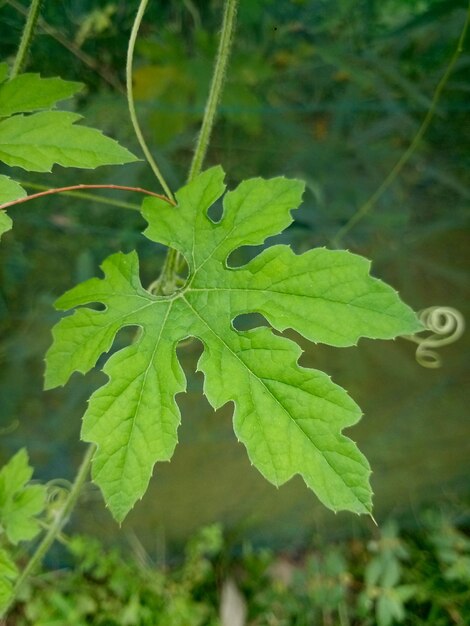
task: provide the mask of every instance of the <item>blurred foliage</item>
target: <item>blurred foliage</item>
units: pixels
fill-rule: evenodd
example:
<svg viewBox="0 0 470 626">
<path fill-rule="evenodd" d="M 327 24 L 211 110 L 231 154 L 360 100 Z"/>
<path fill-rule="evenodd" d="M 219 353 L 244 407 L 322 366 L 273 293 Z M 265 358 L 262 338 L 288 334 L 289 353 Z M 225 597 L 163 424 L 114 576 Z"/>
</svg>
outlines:
<svg viewBox="0 0 470 626">
<path fill-rule="evenodd" d="M 207 164 L 222 163 L 232 183 L 251 176 L 293 175 L 307 180 L 308 192 L 292 226 L 281 237 L 299 251 L 329 243 L 338 230 L 375 191 L 411 141 L 429 107 L 432 94 L 451 57 L 465 18 L 467 0 L 329 0 L 261 0 L 241 3 L 237 36 L 227 85 Z M 74 284 L 98 273 L 98 265 L 107 254 L 138 248 L 145 286 L 156 277 L 165 252 L 163 246 L 158 253 L 138 234 L 144 223 L 138 212 L 67 197 L 53 197 L 14 209 L 15 229 L 3 237 L 0 253 L 0 389 L 2 426 L 11 429 L 0 440 L 4 456 L 26 444 L 44 477 L 73 474 L 80 453 L 75 444 L 86 399 L 102 380 L 100 372 L 73 379 L 67 391 L 42 392 L 43 356 L 50 343 L 50 328 L 57 317 L 51 302 Z M 391 282 L 415 309 L 438 303 L 468 307 L 467 277 L 469 200 L 468 99 L 467 75 L 470 55 L 464 51 L 440 99 L 437 114 L 422 144 L 393 186 L 383 195 L 372 213 L 351 231 L 342 244 L 374 259 L 374 273 Z M 173 189 L 184 182 L 211 74 L 222 5 L 221 0 L 189 0 L 170 2 L 152 0 L 142 25 L 135 62 L 135 85 L 139 118 L 153 153 Z M 365 407 L 364 398 L 377 393 L 382 407 L 395 406 L 378 421 L 363 421 L 377 445 L 388 451 L 400 437 L 400 472 L 412 468 L 400 488 L 415 480 L 426 497 L 426 482 L 438 481 L 445 463 L 451 473 L 465 475 L 469 468 L 453 466 L 468 439 L 462 425 L 462 357 L 453 357 L 453 368 L 416 388 L 411 352 L 380 350 L 359 363 L 347 351 L 331 369 L 336 380 L 353 380 L 353 395 Z M 123 93 L 126 48 L 137 0 L 68 0 L 45 3 L 27 70 L 84 82 L 88 87 L 70 107 L 85 116 L 88 125 L 99 127 L 138 154 Z M 55 170 L 55 177 L 16 175 L 19 180 L 52 186 L 82 183 L 116 183 L 155 188 L 155 183 L 144 162 L 118 169 L 105 167 L 93 172 Z M 0 4 L 1 33 L 0 58 L 13 59 L 24 21 L 25 0 L 6 0 Z M 429 413 L 436 407 L 446 420 L 446 435 L 426 473 L 417 472 L 408 443 L 421 436 L 423 450 L 436 429 L 430 426 Z M 237 475 L 236 484 L 229 483 L 227 501 L 252 490 L 253 480 L 247 465 L 246 476 Z M 196 418 L 186 428 L 195 443 L 210 438 Z M 231 457 L 217 458 L 201 477 L 204 488 L 218 463 L 231 472 Z M 223 426 L 216 426 L 213 454 L 225 436 Z M 106 198 L 138 203 L 130 195 L 109 193 Z M 326 355 L 318 347 L 306 356 L 314 363 Z M 385 462 L 384 472 L 399 485 L 401 481 Z M 197 377 L 188 380 L 190 388 L 201 391 Z M 406 402 L 403 384 L 414 389 Z M 238 262 L 254 254 L 251 250 L 239 254 Z M 398 388 L 384 386 L 395 377 Z M 127 342 L 120 334 L 115 349 Z M 179 473 L 178 489 L 185 489 Z M 195 483 L 188 482 L 191 497 Z"/>
<path fill-rule="evenodd" d="M 67 552 L 68 566 L 58 571 L 44 571 L 36 575 L 25 588 L 7 623 L 17 626 L 75 625 L 140 626 L 153 625 L 218 626 L 224 586 L 229 579 L 237 587 L 240 599 L 247 607 L 247 626 L 331 626 L 389 626 L 402 623 L 412 626 L 428 626 L 466 625 L 470 618 L 470 592 L 468 586 L 468 567 L 454 568 L 470 557 L 468 526 L 457 526 L 458 515 L 431 510 L 417 519 L 418 530 L 410 533 L 391 521 L 380 531 L 375 529 L 372 537 L 358 537 L 345 544 L 314 545 L 302 553 L 278 555 L 266 549 L 255 549 L 248 543 L 239 546 L 223 536 L 219 524 L 204 528 L 187 543 L 183 562 L 156 566 L 137 542 L 132 551 L 105 550 L 97 540 L 82 536 L 63 537 Z"/>
</svg>

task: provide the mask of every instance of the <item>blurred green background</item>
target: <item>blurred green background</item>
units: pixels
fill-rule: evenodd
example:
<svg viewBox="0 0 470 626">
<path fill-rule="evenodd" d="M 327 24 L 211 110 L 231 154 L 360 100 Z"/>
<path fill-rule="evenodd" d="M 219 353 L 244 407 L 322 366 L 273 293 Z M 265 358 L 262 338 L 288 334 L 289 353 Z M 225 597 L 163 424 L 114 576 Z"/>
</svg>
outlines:
<svg viewBox="0 0 470 626">
<path fill-rule="evenodd" d="M 293 225 L 278 239 L 299 251 L 330 244 L 341 228 L 379 186 L 413 139 L 431 103 L 432 95 L 451 58 L 465 20 L 467 2 L 458 0 L 257 0 L 241 0 L 235 46 L 225 92 L 206 165 L 222 163 L 231 186 L 246 177 L 286 175 L 307 180 L 307 193 Z M 50 327 L 59 318 L 51 303 L 77 282 L 98 274 L 101 261 L 110 253 L 136 248 L 142 260 L 144 285 L 157 276 L 165 251 L 139 234 L 145 223 L 136 210 L 56 195 L 10 210 L 16 227 L 4 237 L 0 251 L 0 451 L 3 460 L 26 444 L 39 479 L 72 478 L 85 448 L 77 438 L 88 395 L 105 379 L 99 371 L 73 377 L 67 388 L 42 393 L 43 357 L 51 341 Z M 470 464 L 466 355 L 468 334 L 442 351 L 443 368 L 431 370 L 417 364 L 411 342 L 360 341 L 358 348 L 342 350 L 310 345 L 300 338 L 304 364 L 326 371 L 350 392 L 366 414 L 360 424 L 348 432 L 371 461 L 377 522 L 392 514 L 411 520 L 422 505 L 439 502 L 454 503 L 468 500 Z M 196 343 L 178 350 L 188 378 L 188 393 L 177 398 L 183 414 L 179 445 L 171 463 L 156 465 L 149 491 L 119 530 L 104 508 L 99 492 L 90 486 L 74 519 L 75 527 L 109 541 L 136 533 L 151 555 L 180 543 L 200 525 L 218 521 L 258 542 L 278 546 L 299 546 L 314 532 L 332 537 L 348 535 L 369 521 L 324 510 L 298 477 L 278 490 L 266 482 L 251 465 L 231 429 L 231 405 L 215 413 L 203 397 L 201 376 L 193 373 L 201 347 Z M 373 274 L 391 283 L 415 310 L 438 304 L 459 308 L 468 317 L 469 186 L 469 54 L 464 51 L 442 94 L 430 130 L 399 177 L 374 207 L 339 243 L 373 260 Z M 211 75 L 222 6 L 220 0 L 152 1 L 144 19 L 135 57 L 135 93 L 140 121 L 153 152 L 173 190 L 184 182 Z M 137 4 L 136 0 L 45 2 L 27 70 L 84 82 L 87 87 L 75 101 L 64 105 L 83 114 L 86 124 L 100 128 L 140 155 L 129 121 L 124 92 L 124 70 L 127 41 Z M 16 180 L 52 186 L 82 183 L 115 183 L 159 189 L 143 161 L 120 168 L 100 168 L 93 172 L 55 169 L 55 177 L 14 172 Z M 14 56 L 24 21 L 24 2 L 0 1 L 1 58 Z M 135 205 L 140 200 L 134 195 L 104 193 L 100 196 Z M 133 335 L 121 330 L 113 349 L 120 349 Z M 239 263 L 258 252 L 248 248 L 238 253 Z"/>
</svg>

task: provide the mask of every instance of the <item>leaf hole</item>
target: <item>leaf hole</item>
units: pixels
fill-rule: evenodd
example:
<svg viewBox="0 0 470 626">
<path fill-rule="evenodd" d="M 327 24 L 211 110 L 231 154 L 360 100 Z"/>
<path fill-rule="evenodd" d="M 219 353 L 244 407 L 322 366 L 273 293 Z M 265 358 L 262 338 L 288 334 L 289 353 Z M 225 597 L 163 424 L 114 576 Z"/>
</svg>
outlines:
<svg viewBox="0 0 470 626">
<path fill-rule="evenodd" d="M 242 246 L 232 251 L 229 255 L 226 262 L 228 267 L 234 269 L 240 268 L 246 264 L 259 254 L 265 249 L 266 245 L 261 245 L 257 246 Z"/>
<path fill-rule="evenodd" d="M 188 264 L 183 256 L 181 256 L 179 265 L 178 270 L 178 275 L 180 279 L 183 279 L 183 281 L 186 281 L 189 275 L 189 268 Z"/>
<path fill-rule="evenodd" d="M 222 219 L 223 215 L 223 208 L 222 199 L 210 206 L 207 212 L 207 215 L 210 220 L 215 223 L 219 223 Z"/>
<path fill-rule="evenodd" d="M 203 390 L 204 378 L 202 373 L 197 371 L 197 365 L 200 358 L 204 351 L 204 345 L 200 340 L 194 337 L 189 337 L 179 342 L 176 349 L 177 358 L 186 373 L 187 383 L 187 392 L 199 395 L 203 395 Z"/>
<path fill-rule="evenodd" d="M 113 343 L 111 348 L 108 354 L 108 358 L 112 354 L 132 344 L 136 343 L 141 339 L 143 332 L 142 327 L 137 325 L 128 325 L 120 328 L 115 335 Z"/>
<path fill-rule="evenodd" d="M 115 335 L 109 350 L 100 355 L 95 366 L 94 371 L 101 371 L 106 363 L 113 354 L 139 341 L 144 330 L 138 325 L 128 325 L 120 328 Z"/>
<path fill-rule="evenodd" d="M 106 310 L 108 308 L 103 303 L 97 302 L 93 302 L 95 303 L 90 303 L 86 305 L 86 307 L 95 311 L 102 312 Z"/>
<path fill-rule="evenodd" d="M 269 324 L 264 316 L 259 313 L 248 313 L 239 315 L 232 321 L 232 325 L 235 330 L 240 331 L 245 331 L 250 330 L 264 326 L 269 326 Z"/>
</svg>

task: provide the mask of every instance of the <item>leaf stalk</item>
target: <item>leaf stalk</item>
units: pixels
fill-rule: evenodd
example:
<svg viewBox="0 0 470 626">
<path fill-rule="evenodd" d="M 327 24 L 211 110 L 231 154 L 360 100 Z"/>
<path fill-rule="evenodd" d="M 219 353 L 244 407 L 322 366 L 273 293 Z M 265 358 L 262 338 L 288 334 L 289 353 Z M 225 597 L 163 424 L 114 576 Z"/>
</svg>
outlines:
<svg viewBox="0 0 470 626">
<path fill-rule="evenodd" d="M 83 184 L 76 185 L 58 188 L 51 188 L 0 205 L 0 210 L 5 210 L 10 207 L 27 202 L 42 197 L 54 194 L 61 193 L 84 190 L 85 189 L 112 189 L 136 192 L 156 197 L 165 201 L 171 204 L 175 204 L 168 197 L 142 188 L 110 184 L 93 184 L 91 185 Z"/>
<path fill-rule="evenodd" d="M 68 197 L 79 199 L 88 200 L 95 203 L 107 205 L 119 208 L 130 209 L 136 211 L 140 211 L 141 207 L 140 204 L 118 200 L 113 198 L 106 197 L 93 193 L 85 193 L 73 190 L 74 191 L 62 191 L 61 195 Z M 49 186 L 37 183 L 31 183 L 16 179 L 19 184 L 26 189 L 41 191 L 46 191 L 51 188 Z"/>
</svg>

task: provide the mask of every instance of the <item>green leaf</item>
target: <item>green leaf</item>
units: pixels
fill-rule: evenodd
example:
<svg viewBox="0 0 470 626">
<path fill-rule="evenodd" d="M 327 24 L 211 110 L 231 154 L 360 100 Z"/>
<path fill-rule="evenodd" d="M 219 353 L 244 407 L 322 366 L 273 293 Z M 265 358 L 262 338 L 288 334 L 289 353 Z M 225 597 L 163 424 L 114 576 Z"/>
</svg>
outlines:
<svg viewBox="0 0 470 626">
<path fill-rule="evenodd" d="M 10 217 L 3 211 L 0 210 L 0 238 L 6 232 L 12 229 L 12 221 Z"/>
<path fill-rule="evenodd" d="M 1 63 L 0 64 L 0 83 L 3 83 L 8 77 L 9 71 L 9 67 L 7 63 L 3 62 Z"/>
<path fill-rule="evenodd" d="M 12 579 L 16 578 L 18 574 L 18 570 L 15 563 L 12 560 L 10 556 L 6 550 L 0 548 L 0 576 L 5 577 Z"/>
<path fill-rule="evenodd" d="M 8 553 L 4 549 L 0 549 L 0 612 L 8 605 L 12 597 L 13 591 L 13 586 L 12 582 L 16 579 L 19 573 L 15 563 L 12 560 Z"/>
<path fill-rule="evenodd" d="M 11 80 L 0 85 L 0 117 L 6 117 L 18 113 L 30 112 L 49 108 L 53 106 L 59 101 L 69 98 L 82 89 L 83 85 L 77 82 L 71 82 L 63 80 L 59 78 L 41 78 L 39 74 L 21 74 Z"/>
<path fill-rule="evenodd" d="M 341 346 L 355 344 L 359 336 L 389 338 L 421 329 L 414 313 L 400 301 L 394 289 L 369 276 L 369 262 L 348 252 L 319 249 L 298 256 L 285 246 L 270 247 L 248 264 L 237 269 L 227 266 L 229 253 L 243 245 L 256 245 L 288 226 L 292 220 L 290 213 L 301 201 L 304 183 L 283 178 L 247 180 L 224 196 L 222 220 L 214 224 L 206 212 L 225 192 L 223 169 L 215 166 L 176 193 L 177 208 L 156 199 L 144 200 L 143 213 L 149 224 L 145 234 L 149 239 L 178 249 L 186 260 L 190 271 L 186 283 L 176 292 L 166 285 L 162 296 L 149 293 L 140 284 L 137 254 L 115 254 L 103 262 L 104 279 L 92 279 L 76 287 L 57 300 L 56 307 L 64 310 L 92 303 L 103 303 L 104 312 L 84 307 L 60 321 L 53 331 L 54 341 L 46 357 L 46 388 L 64 384 L 75 370 L 85 374 L 112 345 L 116 332 L 125 325 L 142 329 L 134 344 L 112 355 L 103 369 L 110 381 L 91 396 L 83 424 L 82 438 L 98 445 L 93 470 L 94 480 L 98 483 L 115 518 L 121 521 L 146 489 L 156 461 L 169 459 L 177 442 L 177 428 L 181 419 L 173 396 L 185 389 L 185 378 L 174 352 L 179 341 L 191 336 L 201 340 L 205 349 L 198 366 L 205 374 L 204 392 L 214 409 L 233 401 L 235 434 L 245 445 L 252 463 L 273 483 L 279 486 L 298 473 L 327 507 L 363 513 L 371 511 L 370 469 L 368 463 L 352 441 L 341 434 L 343 429 L 358 422 L 361 412 L 353 400 L 324 373 L 298 366 L 301 349 L 293 342 L 263 327 L 241 333 L 233 328 L 232 319 L 246 312 L 261 312 L 278 331 L 291 327 L 310 339 Z"/>
<path fill-rule="evenodd" d="M 3 175 L 0 175 L 0 205 L 13 201 L 26 196 L 26 192 L 21 185 L 7 176 Z"/>
<path fill-rule="evenodd" d="M 7 203 L 26 196 L 26 191 L 22 188 L 20 184 L 6 176 L 0 174 L 0 205 Z M 12 228 L 12 221 L 5 211 L 0 209 L 0 239 L 3 234 Z"/>
<path fill-rule="evenodd" d="M 25 449 L 21 449 L 0 471 L 0 533 L 5 533 L 11 543 L 16 544 L 20 541 L 33 539 L 40 530 L 39 525 L 35 517 L 43 511 L 45 503 L 45 488 L 40 485 L 27 485 L 31 478 L 33 471 L 28 462 L 28 456 Z"/>
<path fill-rule="evenodd" d="M 383 594 L 378 597 L 376 608 L 377 626 L 389 626 L 395 622 L 401 623 L 405 617 L 405 613 L 403 604 L 400 599 L 394 596 L 392 592 L 388 594 Z"/>
<path fill-rule="evenodd" d="M 44 111 L 27 116 L 17 115 L 0 121 L 0 160 L 11 166 L 17 166 L 29 171 L 50 172 L 54 163 L 67 167 L 92 168 L 107 164 L 121 164 L 135 161 L 138 159 L 115 141 L 103 135 L 97 130 L 73 124 L 81 117 L 74 113 L 58 111 Z"/>
</svg>

